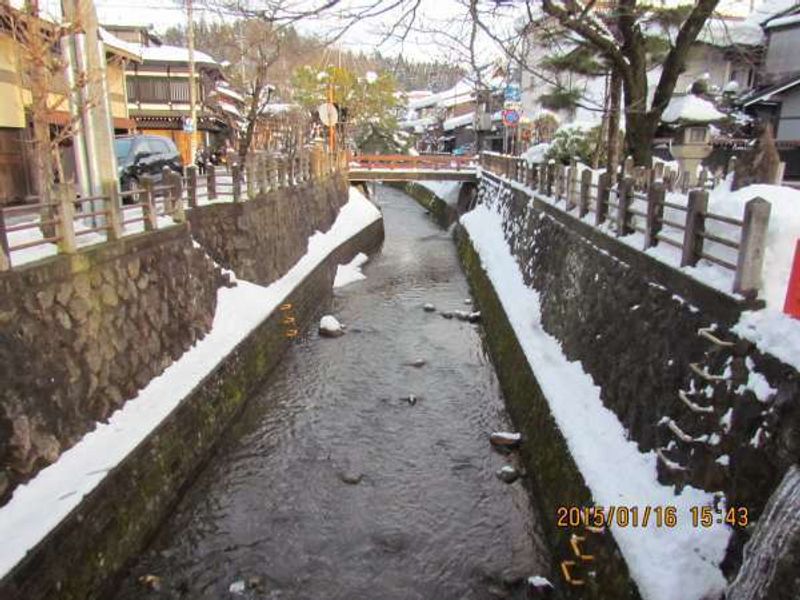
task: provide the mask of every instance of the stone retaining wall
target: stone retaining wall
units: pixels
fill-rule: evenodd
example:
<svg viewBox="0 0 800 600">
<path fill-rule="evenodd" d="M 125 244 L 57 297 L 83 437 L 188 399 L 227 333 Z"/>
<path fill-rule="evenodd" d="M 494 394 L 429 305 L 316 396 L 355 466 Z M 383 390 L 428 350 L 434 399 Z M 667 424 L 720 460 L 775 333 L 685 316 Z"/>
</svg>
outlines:
<svg viewBox="0 0 800 600">
<path fill-rule="evenodd" d="M 659 450 L 668 460 L 659 460 L 659 479 L 679 489 L 686 484 L 710 491 L 723 491 L 730 506 L 746 506 L 755 520 L 788 467 L 800 459 L 800 377 L 796 370 L 759 351 L 754 345 L 729 331 L 748 305 L 713 289 L 611 237 L 598 232 L 577 219 L 484 173 L 478 201 L 498 209 L 503 217 L 505 237 L 522 270 L 526 284 L 540 293 L 542 328 L 559 340 L 568 359 L 579 361 L 601 389 L 602 402 L 614 412 L 642 451 Z M 735 573 L 741 561 L 740 550 L 750 530 L 736 529 L 724 566 L 727 575 Z M 678 397 L 681 390 L 697 405 L 712 407 L 709 412 L 695 412 Z M 698 333 L 701 329 L 708 328 L 727 345 L 719 345 Z M 694 441 L 682 440 L 667 426 L 670 420 Z M 691 369 L 691 364 L 719 378 L 709 381 Z"/>
<path fill-rule="evenodd" d="M 276 310 L 241 343 L 123 462 L 116 466 L 80 504 L 0 582 L 0 597 L 9 600 L 92 600 L 112 595 L 116 576 L 128 561 L 140 552 L 179 497 L 180 492 L 211 452 L 217 439 L 236 416 L 249 395 L 280 362 L 283 352 L 291 341 L 286 338 L 282 312 Z M 370 252 L 378 248 L 383 239 L 383 222 L 379 219 L 336 250 L 299 284 L 285 301 L 293 304 L 293 314 L 302 332 L 329 300 L 337 265 L 348 262 L 359 252 Z"/>
<path fill-rule="evenodd" d="M 187 225 L 176 226 L 103 244 L 74 255 L 58 255 L 33 265 L 0 273 L 0 482 L 0 505 L 8 499 L 14 487 L 54 461 L 98 422 L 106 418 L 210 330 L 216 305 L 216 292 L 223 279 L 220 272 L 200 249 L 194 247 Z"/>
<path fill-rule="evenodd" d="M 286 188 L 276 189 L 247 202 L 211 204 L 194 209 L 187 214 L 195 238 L 218 264 L 234 271 L 239 278 L 266 286 L 279 278 L 304 255 L 307 249 L 307 238 L 317 230 L 327 231 L 334 221 L 339 210 L 348 200 L 346 177 L 334 175 Z"/>
</svg>

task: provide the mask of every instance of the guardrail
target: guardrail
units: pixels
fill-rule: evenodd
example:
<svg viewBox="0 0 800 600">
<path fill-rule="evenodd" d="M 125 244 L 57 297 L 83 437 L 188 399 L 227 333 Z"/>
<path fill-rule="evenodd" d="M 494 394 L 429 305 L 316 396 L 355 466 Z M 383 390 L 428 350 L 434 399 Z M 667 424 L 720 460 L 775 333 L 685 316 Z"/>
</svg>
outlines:
<svg viewBox="0 0 800 600">
<path fill-rule="evenodd" d="M 403 171 L 426 170 L 439 170 L 458 171 L 474 169 L 478 163 L 478 156 L 428 155 L 420 155 L 416 156 L 408 155 L 392 154 L 390 155 L 357 155 L 349 156 L 348 160 L 351 170 L 365 169 L 370 170 L 392 170 Z"/>
<path fill-rule="evenodd" d="M 757 196 L 748 201 L 740 218 L 714 213 L 708 210 L 708 192 L 704 189 L 690 189 L 687 194 L 671 191 L 667 180 L 657 178 L 657 174 L 669 176 L 669 171 L 662 169 L 648 170 L 646 176 L 623 168 L 618 185 L 611 186 L 609 174 L 603 173 L 595 178 L 593 170 L 581 165 L 564 166 L 551 163 L 531 167 L 522 158 L 485 153 L 481 158 L 482 168 L 494 174 L 518 183 L 534 192 L 553 199 L 556 205 L 563 201 L 565 211 L 619 237 L 639 233 L 643 235 L 642 250 L 648 250 L 662 243 L 677 248 L 680 252 L 679 266 L 696 266 L 702 258 L 734 273 L 733 291 L 748 297 L 755 296 L 761 284 L 761 273 L 771 205 L 765 200 Z"/>
<path fill-rule="evenodd" d="M 15 206 L 0 207 L 0 272 L 14 267 L 22 252 L 40 248 L 35 258 L 57 253 L 73 254 L 81 247 L 116 240 L 126 235 L 155 230 L 168 224 L 185 222 L 187 210 L 215 202 L 239 202 L 252 199 L 269 191 L 325 177 L 334 172 L 347 170 L 345 154 L 327 155 L 318 146 L 290 156 L 285 156 L 256 152 L 247 157 L 243 166 L 235 165 L 229 169 L 211 168 L 201 176 L 195 166 L 186 167 L 183 174 L 164 168 L 160 182 L 144 176 L 136 189 L 118 191 L 115 182 L 102 196 L 78 197 L 73 183 L 54 184 L 51 201 L 44 203 L 37 197 L 30 197 L 33 203 Z M 161 218 L 170 218 L 168 223 L 160 222 Z"/>
</svg>

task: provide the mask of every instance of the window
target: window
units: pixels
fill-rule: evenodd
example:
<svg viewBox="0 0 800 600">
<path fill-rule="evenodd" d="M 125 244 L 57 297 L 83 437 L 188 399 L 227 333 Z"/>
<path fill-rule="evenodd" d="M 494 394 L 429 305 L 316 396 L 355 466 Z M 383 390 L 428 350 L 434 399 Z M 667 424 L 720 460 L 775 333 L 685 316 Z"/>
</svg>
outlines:
<svg viewBox="0 0 800 600">
<path fill-rule="evenodd" d="M 706 137 L 707 129 L 704 127 L 690 127 L 689 130 L 689 142 L 696 143 L 701 143 L 706 141 Z"/>
</svg>

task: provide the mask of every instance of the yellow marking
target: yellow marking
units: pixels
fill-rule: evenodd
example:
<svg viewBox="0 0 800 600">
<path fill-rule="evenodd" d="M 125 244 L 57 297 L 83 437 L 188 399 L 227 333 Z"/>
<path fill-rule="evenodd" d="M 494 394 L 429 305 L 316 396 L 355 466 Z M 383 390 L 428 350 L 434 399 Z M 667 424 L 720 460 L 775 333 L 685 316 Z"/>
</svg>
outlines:
<svg viewBox="0 0 800 600">
<path fill-rule="evenodd" d="M 586 538 L 575 534 L 572 534 L 570 542 L 574 555 L 584 561 L 590 561 L 594 560 L 594 555 L 586 555 L 582 554 L 580 547 L 580 543 L 586 540 Z"/>
<path fill-rule="evenodd" d="M 281 320 L 281 324 L 288 325 L 292 325 L 296 324 L 296 320 L 294 316 L 289 315 L 285 317 Z"/>
<path fill-rule="evenodd" d="M 577 564 L 573 561 L 565 561 L 567 560 L 561 562 L 560 567 L 563 575 L 566 581 L 570 584 L 576 586 L 580 586 L 585 584 L 584 580 L 578 579 L 573 579 L 570 571 L 570 567 L 573 567 Z"/>
<path fill-rule="evenodd" d="M 300 332 L 296 329 L 290 329 L 285 332 L 285 337 L 290 338 L 298 337 L 297 336 Z"/>
<path fill-rule="evenodd" d="M 290 303 L 284 303 L 278 308 L 282 311 L 288 311 L 292 309 L 293 307 L 294 306 Z"/>
</svg>

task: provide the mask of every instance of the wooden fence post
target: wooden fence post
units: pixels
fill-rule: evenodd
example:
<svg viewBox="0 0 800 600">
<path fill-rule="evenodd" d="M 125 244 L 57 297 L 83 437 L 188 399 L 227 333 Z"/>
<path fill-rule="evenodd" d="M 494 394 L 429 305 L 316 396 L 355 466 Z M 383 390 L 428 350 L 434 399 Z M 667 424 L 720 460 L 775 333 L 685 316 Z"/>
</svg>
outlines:
<svg viewBox="0 0 800 600">
<path fill-rule="evenodd" d="M 143 206 L 142 208 L 144 220 L 144 227 L 145 231 L 157 230 L 157 217 L 154 202 L 154 182 L 152 178 L 148 176 L 145 176 L 140 179 L 140 182 L 144 191 L 142 200 Z"/>
<path fill-rule="evenodd" d="M 563 165 L 558 165 L 556 172 L 556 203 L 560 200 L 564 194 L 565 190 L 566 174 L 566 167 Z"/>
<path fill-rule="evenodd" d="M 182 223 L 186 221 L 186 217 L 184 208 L 182 191 L 183 183 L 181 175 L 175 172 L 170 172 L 169 179 L 171 181 L 172 187 L 170 191 L 171 201 L 171 215 L 174 221 L 178 223 Z"/>
<path fill-rule="evenodd" d="M 705 220 L 705 214 L 707 210 L 708 193 L 702 190 L 692 190 L 689 194 L 682 252 L 681 267 L 689 265 L 694 266 L 700 260 L 703 247 L 703 238 L 701 234 L 704 232 Z"/>
<path fill-rule="evenodd" d="M 609 184 L 610 176 L 606 171 L 600 175 L 598 183 L 597 194 L 595 220 L 595 225 L 599 226 L 606 220 L 608 209 L 608 205 L 610 190 Z"/>
<path fill-rule="evenodd" d="M 580 193 L 579 186 L 579 168 L 574 162 L 570 168 L 569 174 L 570 174 L 567 187 L 566 207 L 567 211 L 570 211 L 576 207 L 576 197 Z"/>
<path fill-rule="evenodd" d="M 661 231 L 663 224 L 663 216 L 665 196 L 665 189 L 662 182 L 655 182 L 651 186 L 647 196 L 647 201 L 644 248 L 646 249 L 657 245 L 658 241 L 657 235 Z"/>
<path fill-rule="evenodd" d="M 634 161 L 632 156 L 627 156 L 622 166 L 623 168 L 622 177 L 621 179 L 628 177 L 632 174 L 634 167 Z"/>
<path fill-rule="evenodd" d="M 631 177 L 625 177 L 619 182 L 618 187 L 617 199 L 618 203 L 617 212 L 617 229 L 616 233 L 617 237 L 626 235 L 635 232 L 630 223 L 631 217 L 629 210 L 633 200 L 634 186 L 634 179 Z"/>
<path fill-rule="evenodd" d="M 688 193 L 691 181 L 691 174 L 687 171 L 682 171 L 681 173 L 680 188 L 682 193 L 686 194 Z"/>
<path fill-rule="evenodd" d="M 548 167 L 546 163 L 540 163 L 538 170 L 539 172 L 538 189 L 541 194 L 545 194 L 547 190 L 547 175 Z"/>
<path fill-rule="evenodd" d="M 664 162 L 656 162 L 653 167 L 651 171 L 651 184 L 657 181 L 663 180 L 664 174 Z"/>
<path fill-rule="evenodd" d="M 208 200 L 213 200 L 217 199 L 216 176 L 216 168 L 213 164 L 209 166 L 207 172 L 207 196 Z"/>
<path fill-rule="evenodd" d="M 3 212 L 0 208 L 0 271 L 4 271 L 9 270 L 11 266 L 10 257 L 10 250 L 6 232 L 5 217 Z"/>
<path fill-rule="evenodd" d="M 234 203 L 241 201 L 241 172 L 240 167 L 237 163 L 231 166 L 232 188 L 232 195 Z"/>
<path fill-rule="evenodd" d="M 553 161 L 553 163 L 548 163 L 547 168 L 547 178 L 546 195 L 552 198 L 554 184 L 556 177 L 556 165 Z"/>
<path fill-rule="evenodd" d="M 734 282 L 734 292 L 750 297 L 756 294 L 761 285 L 761 276 L 771 207 L 770 203 L 760 197 L 756 197 L 747 202 L 743 219 L 742 233 Z"/>
<path fill-rule="evenodd" d="M 189 208 L 193 208 L 197 207 L 197 195 L 198 173 L 197 166 L 191 165 L 186 168 L 187 178 L 187 199 Z"/>
<path fill-rule="evenodd" d="M 60 253 L 72 254 L 77 251 L 77 244 L 74 226 L 75 206 L 76 195 L 74 184 L 70 183 L 53 184 L 54 196 L 57 202 L 57 211 L 58 221 L 55 228 L 57 236 L 59 237 L 58 248 Z"/>
<path fill-rule="evenodd" d="M 112 241 L 120 239 L 123 235 L 122 218 L 122 214 L 117 184 L 117 181 L 108 181 L 103 184 L 103 192 L 106 216 L 106 237 L 107 241 Z"/>
<path fill-rule="evenodd" d="M 579 201 L 578 206 L 578 214 L 580 218 L 584 217 L 588 212 L 589 208 L 591 185 L 592 175 L 592 171 L 587 168 L 581 173 Z"/>
</svg>

